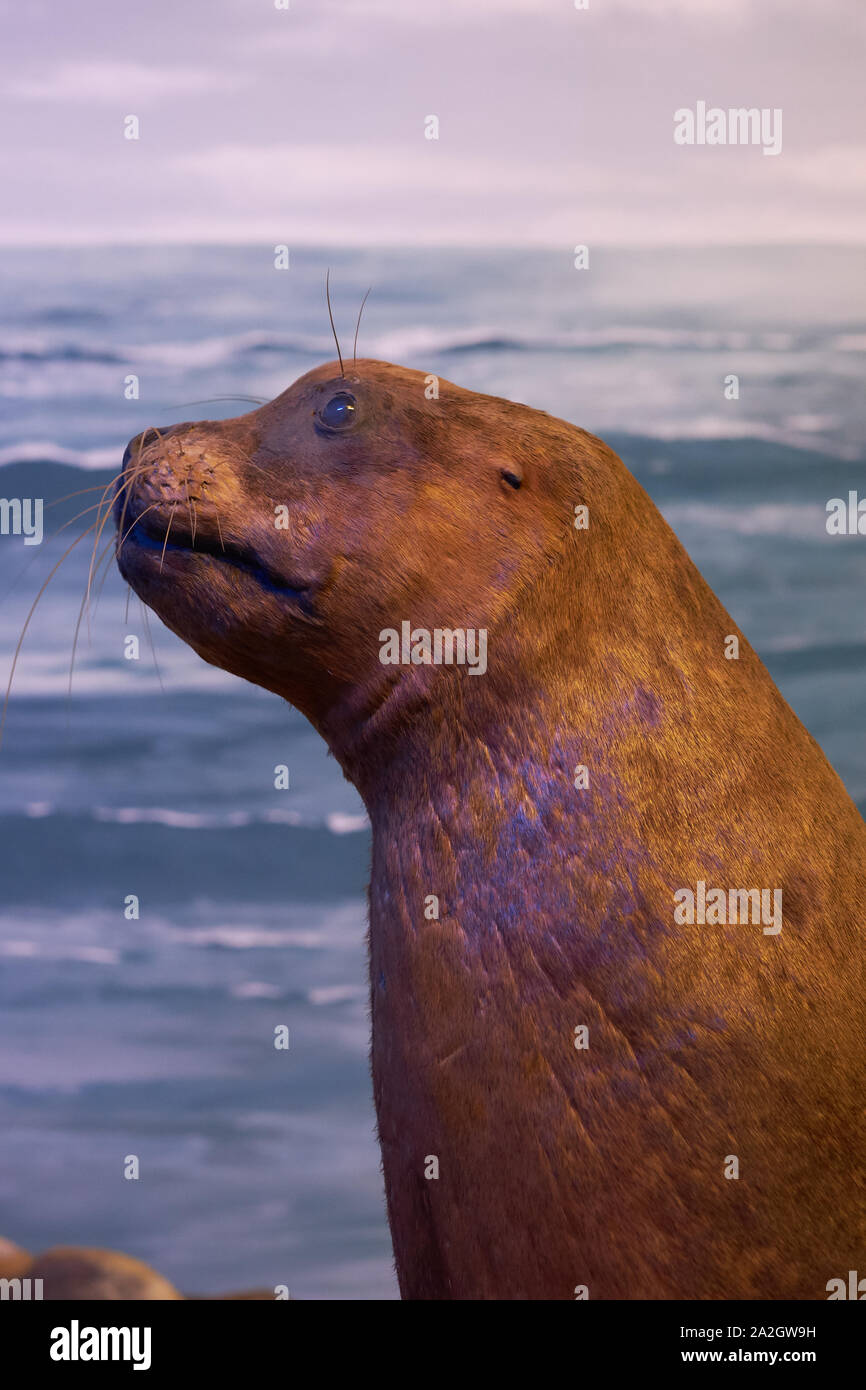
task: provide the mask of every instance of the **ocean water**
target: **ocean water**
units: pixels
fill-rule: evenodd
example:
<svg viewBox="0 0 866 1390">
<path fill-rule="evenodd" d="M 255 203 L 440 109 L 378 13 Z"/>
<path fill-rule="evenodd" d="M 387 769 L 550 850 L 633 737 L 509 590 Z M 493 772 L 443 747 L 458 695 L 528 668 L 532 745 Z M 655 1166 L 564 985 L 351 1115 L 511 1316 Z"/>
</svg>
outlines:
<svg viewBox="0 0 866 1390">
<path fill-rule="evenodd" d="M 139 1255 L 191 1293 L 286 1282 L 296 1298 L 396 1297 L 371 1103 L 364 933 L 369 832 L 359 799 L 306 721 L 276 698 L 207 666 L 127 596 L 107 553 L 98 606 L 80 634 L 70 681 L 71 645 L 91 557 L 85 540 L 68 556 L 45 591 L 23 640 L 0 755 L 0 1233 L 34 1249 L 61 1242 L 112 1246 Z M 333 351 L 323 295 L 327 265 L 343 348 L 349 351 L 358 305 L 372 282 L 358 349 L 548 410 L 606 437 L 651 494 L 866 811 L 866 537 L 828 537 L 826 500 L 865 488 L 866 251 L 813 248 L 593 252 L 589 271 L 576 271 L 567 252 L 293 252 L 289 271 L 275 271 L 268 247 L 4 251 L 0 257 L 0 497 L 59 497 L 108 482 L 129 437 L 148 425 L 242 413 L 245 402 L 188 403 L 223 396 L 271 397 Z M 46 510 L 46 529 L 66 528 L 40 548 L 0 535 L 0 678 L 5 686 L 19 634 L 41 583 L 84 523 L 71 519 L 101 494 L 90 491 Z M 123 660 L 125 633 L 141 636 L 142 660 Z M 290 790 L 273 789 L 275 764 L 290 765 Z M 727 374 L 740 377 L 740 400 L 724 399 Z M 123 398 L 127 374 L 140 377 L 140 399 Z M 126 895 L 140 897 L 140 919 L 125 920 Z M 275 1051 L 274 1027 L 285 1024 L 292 1046 Z M 138 1182 L 123 1179 L 128 1154 L 141 1162 Z"/>
</svg>

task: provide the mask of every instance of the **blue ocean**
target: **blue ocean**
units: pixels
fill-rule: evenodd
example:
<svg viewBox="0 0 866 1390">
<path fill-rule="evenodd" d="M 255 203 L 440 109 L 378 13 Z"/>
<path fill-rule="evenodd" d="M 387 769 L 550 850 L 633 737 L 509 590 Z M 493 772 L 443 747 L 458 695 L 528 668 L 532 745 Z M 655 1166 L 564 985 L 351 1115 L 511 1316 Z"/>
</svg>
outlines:
<svg viewBox="0 0 866 1390">
<path fill-rule="evenodd" d="M 0 755 L 0 1233 L 35 1251 L 57 1243 L 108 1246 L 142 1257 L 187 1293 L 287 1284 L 294 1298 L 396 1298 L 368 1070 L 365 893 L 370 834 L 359 798 L 304 718 L 273 696 L 207 666 L 128 595 L 106 552 L 72 663 L 72 644 L 93 550 L 88 537 L 71 551 L 47 585 L 22 640 Z M 866 812 L 866 537 L 827 534 L 827 500 L 866 490 L 866 251 L 855 248 L 594 251 L 581 271 L 566 251 L 292 251 L 288 270 L 276 270 L 270 246 L 2 251 L 0 498 L 44 498 L 46 541 L 35 547 L 13 534 L 0 536 L 0 676 L 4 689 L 27 613 L 51 569 L 95 513 L 76 519 L 119 468 L 125 442 L 146 426 L 239 414 L 275 394 L 334 351 L 323 292 L 327 267 L 340 339 L 349 353 L 359 305 L 369 285 L 358 354 L 395 361 L 559 415 L 605 437 L 649 492 Z M 140 661 L 123 658 L 127 634 L 140 637 Z M 274 789 L 274 765 L 289 765 L 289 789 Z M 123 1177 L 127 1156 L 139 1157 L 138 1181 Z M 288 1027 L 289 1049 L 275 1050 L 274 1029 Z M 130 894 L 141 903 L 137 920 L 123 911 Z"/>
</svg>

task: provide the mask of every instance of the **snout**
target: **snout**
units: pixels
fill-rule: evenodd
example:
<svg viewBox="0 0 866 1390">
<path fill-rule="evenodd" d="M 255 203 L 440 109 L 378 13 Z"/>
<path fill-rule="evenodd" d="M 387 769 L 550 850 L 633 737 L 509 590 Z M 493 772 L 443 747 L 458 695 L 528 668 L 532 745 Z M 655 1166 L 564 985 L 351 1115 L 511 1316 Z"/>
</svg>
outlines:
<svg viewBox="0 0 866 1390">
<path fill-rule="evenodd" d="M 124 452 L 122 474 L 115 488 L 114 515 L 117 525 L 125 530 L 147 512 L 158 531 L 161 522 L 177 506 L 189 507 L 208 500 L 208 489 L 213 483 L 214 467 L 210 459 L 212 440 L 204 430 L 188 422 L 160 428 L 152 426 L 130 440 Z"/>
<path fill-rule="evenodd" d="M 132 459 L 138 457 L 144 451 L 177 433 L 188 428 L 188 424 L 176 424 L 163 427 L 150 427 L 131 439 L 126 446 L 122 461 L 122 469 L 125 470 Z"/>
</svg>

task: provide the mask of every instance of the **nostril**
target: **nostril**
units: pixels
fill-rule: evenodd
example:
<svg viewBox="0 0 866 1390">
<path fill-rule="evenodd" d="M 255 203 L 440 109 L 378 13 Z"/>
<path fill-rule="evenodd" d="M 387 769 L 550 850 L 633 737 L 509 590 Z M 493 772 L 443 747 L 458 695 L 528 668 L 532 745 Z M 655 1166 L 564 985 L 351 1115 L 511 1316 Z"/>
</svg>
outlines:
<svg viewBox="0 0 866 1390">
<path fill-rule="evenodd" d="M 175 427 L 170 426 L 158 429 L 154 427 L 146 429 L 140 437 L 142 450 L 156 444 L 167 437 L 171 433 Z"/>
<path fill-rule="evenodd" d="M 183 426 L 171 425 L 163 428 L 149 427 L 129 441 L 124 452 L 122 464 L 124 468 L 133 458 L 138 456 L 148 448 L 157 444 L 170 437 Z"/>
</svg>

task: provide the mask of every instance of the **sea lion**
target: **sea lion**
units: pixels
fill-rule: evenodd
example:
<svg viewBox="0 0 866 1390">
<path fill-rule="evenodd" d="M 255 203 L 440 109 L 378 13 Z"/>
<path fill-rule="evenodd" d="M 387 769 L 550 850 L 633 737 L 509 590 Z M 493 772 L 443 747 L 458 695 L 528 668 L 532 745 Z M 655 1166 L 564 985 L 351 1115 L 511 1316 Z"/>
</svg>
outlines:
<svg viewBox="0 0 866 1390">
<path fill-rule="evenodd" d="M 34 1261 L 31 1253 L 19 1247 L 5 1237 L 0 1236 L 0 1279 L 12 1279 L 25 1276 Z"/>
<path fill-rule="evenodd" d="M 121 1301 L 144 1300 L 181 1300 L 183 1296 L 168 1281 L 147 1265 L 134 1257 L 111 1250 L 82 1247 L 54 1247 L 37 1256 L 28 1272 L 30 1279 L 43 1279 L 43 1297 L 47 1300 Z"/>
<path fill-rule="evenodd" d="M 866 827 L 838 777 L 642 488 L 604 442 L 558 418 L 384 362 L 321 365 L 268 404 L 238 418 L 147 431 L 130 443 L 115 506 L 119 569 L 142 599 L 205 659 L 285 697 L 315 725 L 366 802 L 373 830 L 370 929 L 373 1079 L 391 1230 L 402 1297 L 428 1299 L 823 1299 L 829 1280 L 866 1265 L 864 977 L 861 921 L 866 893 Z M 486 633 L 486 667 L 426 659 L 435 630 Z M 747 920 L 720 923 L 719 891 Z"/>
</svg>

